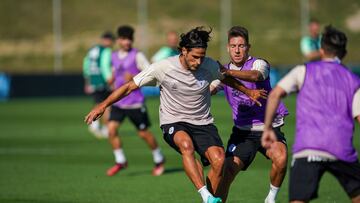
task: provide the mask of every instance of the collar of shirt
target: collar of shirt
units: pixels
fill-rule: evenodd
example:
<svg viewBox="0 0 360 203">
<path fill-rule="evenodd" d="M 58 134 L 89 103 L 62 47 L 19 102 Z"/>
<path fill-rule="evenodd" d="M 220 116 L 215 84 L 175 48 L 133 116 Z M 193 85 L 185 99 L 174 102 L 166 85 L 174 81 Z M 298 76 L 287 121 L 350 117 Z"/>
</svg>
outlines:
<svg viewBox="0 0 360 203">
<path fill-rule="evenodd" d="M 231 62 L 229 64 L 229 68 L 232 70 L 240 70 L 244 67 L 243 66 L 239 67 L 234 64 Z M 252 59 L 252 56 L 248 56 L 247 61 L 248 61 Z"/>
<path fill-rule="evenodd" d="M 327 58 L 321 59 L 324 61 L 331 62 L 335 62 L 340 64 L 341 62 L 341 61 L 337 56 L 332 58 Z"/>
<path fill-rule="evenodd" d="M 128 54 L 129 52 L 121 50 L 118 50 L 118 57 L 121 59 L 125 58 Z"/>
</svg>

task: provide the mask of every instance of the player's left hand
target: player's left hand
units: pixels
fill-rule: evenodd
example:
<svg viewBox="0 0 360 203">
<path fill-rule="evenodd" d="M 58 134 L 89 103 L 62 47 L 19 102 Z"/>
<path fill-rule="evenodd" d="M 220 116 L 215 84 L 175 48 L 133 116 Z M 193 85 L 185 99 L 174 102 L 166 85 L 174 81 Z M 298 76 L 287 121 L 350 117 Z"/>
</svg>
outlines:
<svg viewBox="0 0 360 203">
<path fill-rule="evenodd" d="M 228 72 L 229 70 L 222 65 L 218 60 L 217 62 L 219 66 L 220 73 L 224 75 L 225 76 L 229 75 Z"/>
<path fill-rule="evenodd" d="M 274 131 L 272 130 L 274 129 L 265 129 L 263 132 L 261 139 L 261 144 L 265 149 L 269 149 L 274 142 L 276 142 L 277 139 Z"/>
<path fill-rule="evenodd" d="M 250 99 L 254 101 L 258 106 L 262 106 L 260 102 L 259 103 L 259 99 L 267 99 L 267 91 L 263 89 L 258 89 L 252 90 L 254 89 L 249 89 L 247 95 Z"/>
<path fill-rule="evenodd" d="M 89 125 L 94 121 L 99 119 L 103 114 L 105 111 L 106 107 L 103 107 L 102 104 L 98 104 L 100 105 L 95 106 L 87 116 L 85 116 L 84 122 L 88 124 Z"/>
</svg>

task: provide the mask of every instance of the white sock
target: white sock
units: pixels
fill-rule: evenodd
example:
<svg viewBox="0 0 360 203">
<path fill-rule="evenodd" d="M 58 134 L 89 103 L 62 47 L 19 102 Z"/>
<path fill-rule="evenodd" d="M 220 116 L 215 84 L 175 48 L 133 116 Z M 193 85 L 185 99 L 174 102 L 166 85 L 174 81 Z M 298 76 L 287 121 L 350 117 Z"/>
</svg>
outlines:
<svg viewBox="0 0 360 203">
<path fill-rule="evenodd" d="M 204 202 L 206 203 L 209 197 L 213 195 L 208 191 L 206 186 L 203 186 L 203 187 L 198 190 L 198 191 L 200 194 L 203 200 L 203 202 Z"/>
<path fill-rule="evenodd" d="M 152 151 L 153 159 L 154 163 L 161 163 L 164 159 L 164 157 L 159 147 L 153 150 Z"/>
<path fill-rule="evenodd" d="M 271 184 L 270 183 L 270 188 L 267 198 L 271 200 L 274 200 L 275 201 L 277 194 L 280 189 L 279 187 L 276 187 Z"/>
<path fill-rule="evenodd" d="M 99 130 L 100 128 L 100 122 L 101 121 L 97 120 L 95 121 L 94 121 L 91 123 L 89 127 L 93 130 Z"/>
<path fill-rule="evenodd" d="M 122 149 L 116 149 L 112 152 L 114 153 L 116 163 L 124 164 L 126 161 L 126 159 L 124 153 Z"/>
<path fill-rule="evenodd" d="M 108 129 L 106 125 L 103 125 L 101 129 L 101 133 L 104 138 L 108 138 Z"/>
</svg>

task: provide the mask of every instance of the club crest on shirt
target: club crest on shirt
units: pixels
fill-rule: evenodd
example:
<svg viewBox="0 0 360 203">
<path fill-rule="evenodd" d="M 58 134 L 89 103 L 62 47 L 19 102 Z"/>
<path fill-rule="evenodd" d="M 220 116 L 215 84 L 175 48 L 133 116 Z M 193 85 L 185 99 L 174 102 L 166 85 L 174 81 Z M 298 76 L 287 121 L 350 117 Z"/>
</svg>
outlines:
<svg viewBox="0 0 360 203">
<path fill-rule="evenodd" d="M 203 87 L 206 83 L 206 81 L 204 80 L 199 80 L 198 79 L 197 84 L 199 87 Z"/>
</svg>

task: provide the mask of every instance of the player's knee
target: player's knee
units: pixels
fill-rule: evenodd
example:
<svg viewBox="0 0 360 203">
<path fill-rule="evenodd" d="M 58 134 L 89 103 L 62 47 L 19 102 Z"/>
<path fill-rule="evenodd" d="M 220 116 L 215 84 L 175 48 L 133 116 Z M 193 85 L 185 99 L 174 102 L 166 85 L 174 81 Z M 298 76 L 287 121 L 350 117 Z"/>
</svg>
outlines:
<svg viewBox="0 0 360 203">
<path fill-rule="evenodd" d="M 113 138 L 117 136 L 117 130 L 113 128 L 109 128 L 108 131 L 109 138 Z"/>
<path fill-rule="evenodd" d="M 183 141 L 178 145 L 180 146 L 178 146 L 182 154 L 192 154 L 194 153 L 194 149 L 193 145 L 191 141 L 185 140 L 187 141 Z"/>
<path fill-rule="evenodd" d="M 218 152 L 220 153 L 215 153 L 212 158 L 211 157 L 212 162 L 211 164 L 213 168 L 218 170 L 222 170 L 222 169 L 224 165 L 225 160 L 225 156 L 224 153 Z"/>
</svg>

